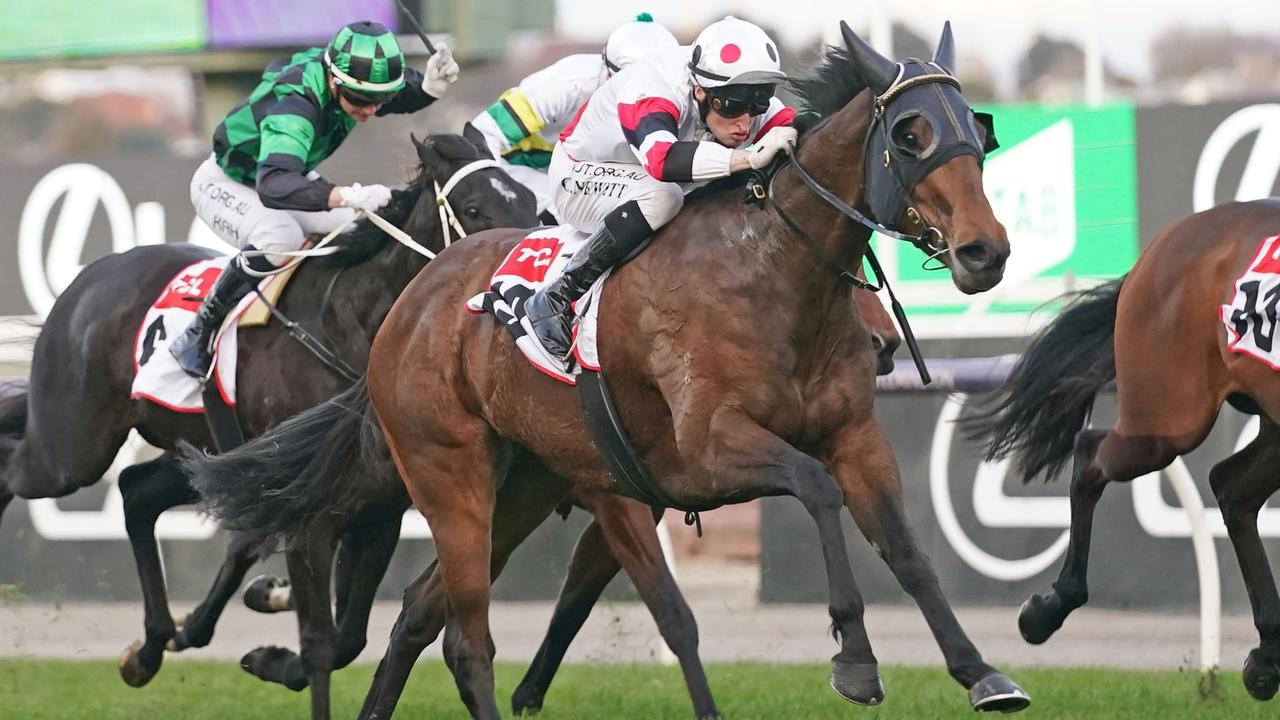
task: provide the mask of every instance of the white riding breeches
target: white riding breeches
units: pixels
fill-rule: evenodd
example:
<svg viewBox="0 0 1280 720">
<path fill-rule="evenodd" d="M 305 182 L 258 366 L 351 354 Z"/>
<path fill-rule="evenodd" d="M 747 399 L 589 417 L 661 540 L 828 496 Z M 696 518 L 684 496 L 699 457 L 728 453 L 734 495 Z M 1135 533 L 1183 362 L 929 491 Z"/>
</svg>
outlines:
<svg viewBox="0 0 1280 720">
<path fill-rule="evenodd" d="M 307 234 L 326 234 L 349 220 L 355 211 L 347 207 L 315 212 L 266 208 L 255 189 L 230 178 L 210 155 L 196 170 L 190 185 L 191 199 L 198 217 L 206 223 L 219 238 L 241 250 L 250 245 L 261 251 L 291 252 L 301 249 Z M 289 260 L 288 256 L 267 254 L 266 259 L 279 268 Z"/>
<path fill-rule="evenodd" d="M 557 144 L 549 168 L 552 210 L 558 220 L 586 233 L 592 233 L 600 228 L 607 214 L 624 203 L 635 200 L 649 225 L 655 231 L 675 217 L 683 206 L 685 190 L 680 184 L 660 181 L 650 175 L 638 164 L 607 162 L 575 161 Z"/>
</svg>

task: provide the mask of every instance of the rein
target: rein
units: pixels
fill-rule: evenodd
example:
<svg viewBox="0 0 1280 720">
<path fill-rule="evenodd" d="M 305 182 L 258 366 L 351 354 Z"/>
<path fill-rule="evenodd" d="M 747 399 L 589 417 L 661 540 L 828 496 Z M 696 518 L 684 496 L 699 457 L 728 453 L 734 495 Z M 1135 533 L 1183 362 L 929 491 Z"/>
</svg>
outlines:
<svg viewBox="0 0 1280 720">
<path fill-rule="evenodd" d="M 768 190 L 763 193 L 753 190 L 753 195 L 758 198 L 763 194 L 767 196 L 771 205 L 793 233 L 800 237 L 823 263 L 836 272 L 839 279 L 863 289 L 878 293 L 881 288 L 885 289 L 889 297 L 893 314 L 899 325 L 923 385 L 929 385 L 932 379 L 904 309 L 892 289 L 874 251 L 868 242 L 864 255 L 879 285 L 875 285 L 858 277 L 822 250 L 819 244 L 791 218 L 777 201 L 773 188 L 773 180 L 777 174 L 776 170 L 766 178 Z M 804 170 L 797 159 L 789 155 L 787 159 L 777 170 L 789 163 L 806 185 L 820 198 L 845 215 L 872 230 L 920 246 L 917 242 L 928 235 L 910 236 L 889 229 L 870 219 L 823 187 Z"/>
<path fill-rule="evenodd" d="M 341 249 L 329 244 L 360 218 L 365 217 L 394 240 L 431 260 L 436 258 L 436 253 L 417 242 L 401 229 L 373 211 L 358 210 L 353 216 L 323 237 L 314 247 L 296 251 L 272 252 L 254 250 L 240 253 L 246 256 L 282 255 L 293 258 L 291 262 L 270 271 L 256 271 L 243 264 L 243 269 L 253 277 L 266 277 L 283 273 L 307 258 L 330 255 Z M 349 382 L 355 383 L 362 375 L 347 363 L 332 346 L 332 340 L 327 343 L 287 316 L 255 286 L 254 290 L 259 300 L 294 339 L 325 365 Z M 448 196 L 461 180 L 481 169 L 499 167 L 495 160 L 481 159 L 464 165 L 452 174 L 443 186 L 433 180 L 437 204 L 440 208 L 441 229 L 446 248 L 451 244 L 450 228 L 457 232 L 459 239 L 467 236 L 448 201 Z M 321 306 L 327 305 L 340 273 L 331 279 L 326 289 Z"/>
</svg>

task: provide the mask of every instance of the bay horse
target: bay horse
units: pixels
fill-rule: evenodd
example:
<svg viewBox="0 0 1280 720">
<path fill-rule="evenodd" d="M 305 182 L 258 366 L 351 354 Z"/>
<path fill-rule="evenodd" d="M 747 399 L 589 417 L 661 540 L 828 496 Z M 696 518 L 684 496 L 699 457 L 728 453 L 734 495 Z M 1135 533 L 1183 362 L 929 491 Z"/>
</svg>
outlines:
<svg viewBox="0 0 1280 720">
<path fill-rule="evenodd" d="M 517 715 L 539 711 L 562 660 L 604 590 L 621 569 L 627 573 L 681 667 L 697 718 L 720 718 L 699 657 L 697 624 L 666 563 L 654 525 L 663 513 L 639 501 L 609 493 L 578 491 L 560 510 L 567 514 L 575 504 L 593 515 L 576 544 L 565 579 L 545 635 L 526 674 L 513 693 L 510 704 Z M 343 512 L 330 512 L 321 523 L 371 524 L 374 507 L 389 519 L 388 533 L 399 527 L 399 515 L 411 506 L 410 499 L 391 468 L 391 482 L 372 481 L 365 475 L 358 507 L 347 521 Z M 877 295 L 860 288 L 852 290 L 856 306 L 870 332 L 878 376 L 893 370 L 893 355 L 902 339 Z M 262 647 L 248 653 L 241 665 L 260 678 L 300 689 L 307 679 L 292 652 L 278 647 Z M 378 578 L 371 572 L 362 572 L 354 580 L 371 586 L 339 593 L 341 614 L 344 595 L 354 596 L 356 602 L 371 603 Z M 383 543 L 360 559 L 371 568 L 386 568 L 393 545 Z M 293 598 L 292 587 L 277 578 L 261 578 L 254 583 L 277 591 L 277 607 Z M 344 634 L 361 628 L 344 625 L 338 639 L 339 647 L 357 651 L 364 646 L 365 637 L 348 637 Z M 324 553 L 324 543 L 312 544 L 313 540 L 332 534 L 312 527 L 303 532 L 305 547 Z M 339 651 L 335 667 L 341 667 L 355 657 L 353 651 Z M 248 487 L 244 503 L 264 502 L 262 494 Z M 323 556 L 315 562 L 303 563 L 301 567 L 326 567 Z M 348 600 L 345 611 L 368 614 L 368 605 L 356 611 Z M 305 576 L 313 582 L 316 576 L 313 568 Z M 234 468 L 226 481 L 236 481 Z M 280 513 L 292 511 L 273 504 Z M 254 608 L 274 613 L 260 604 Z M 299 605 L 307 601 L 298 594 Z"/>
<path fill-rule="evenodd" d="M 1280 685 L 1280 600 L 1257 527 L 1258 512 L 1280 485 L 1280 382 L 1276 369 L 1233 347 L 1223 321 L 1232 321 L 1238 336 L 1275 328 L 1275 294 L 1254 298 L 1262 307 L 1238 308 L 1242 316 L 1225 317 L 1236 295 L 1236 281 L 1259 255 L 1261 241 L 1280 232 L 1280 199 L 1230 203 L 1189 216 L 1166 227 L 1142 251 L 1132 270 L 1124 277 L 1075 294 L 1059 315 L 1033 339 L 1005 384 L 982 411 L 967 419 L 970 435 L 986 441 L 988 459 L 1014 456 L 1026 482 L 1040 474 L 1052 479 L 1071 461 L 1069 545 L 1052 592 L 1032 595 L 1021 607 L 1017 624 L 1025 641 L 1043 644 L 1088 597 L 1087 567 L 1094 510 L 1106 486 L 1158 471 L 1203 443 L 1224 403 L 1260 417 L 1260 433 L 1251 443 L 1212 468 L 1208 477 L 1242 570 L 1260 640 L 1244 662 L 1243 681 L 1252 698 L 1270 700 Z M 1118 420 L 1109 430 L 1087 425 L 1095 397 L 1115 380 Z"/>
<path fill-rule="evenodd" d="M 144 246 L 98 259 L 84 269 L 55 303 L 35 343 L 28 391 L 0 405 L 0 448 L 9 458 L 0 468 L 0 511 L 14 498 L 62 497 L 98 481 L 133 428 L 164 455 L 126 468 L 119 477 L 128 534 L 138 568 L 145 606 L 145 639 L 126 650 L 119 666 L 123 680 L 134 687 L 144 685 L 159 670 L 165 651 L 207 645 L 223 608 L 262 549 L 234 538 L 208 597 L 178 627 L 170 613 L 154 525 L 162 511 L 198 500 L 171 451 L 179 440 L 212 449 L 212 439 L 201 414 L 175 412 L 148 401 L 131 399 L 135 335 L 150 305 L 181 268 L 215 255 L 213 251 L 189 244 Z M 347 366 L 363 368 L 373 336 L 397 295 L 428 259 L 394 241 L 365 219 L 337 241 L 338 253 L 304 262 L 295 272 L 278 307 L 298 324 L 325 338 Z M 258 435 L 285 418 L 321 402 L 349 386 L 351 382 L 319 360 L 274 320 L 269 325 L 239 330 L 239 418 L 248 436 Z M 395 191 L 382 216 L 438 253 L 446 244 L 432 181 L 442 184 L 482 156 L 470 142 L 457 135 L 437 135 L 415 145 L 421 169 L 408 188 Z M 537 224 L 533 195 L 496 168 L 480 168 L 457 181 L 448 198 L 464 230 Z M 357 560 L 364 553 L 394 546 L 397 533 L 352 531 L 343 538 L 343 557 L 356 573 L 371 573 L 374 587 L 382 572 Z M 346 634 L 363 637 L 368 612 L 343 618 L 360 629 Z M 316 676 L 326 671 L 323 656 L 312 663 Z M 327 580 L 322 605 L 329 608 Z M 367 586 L 357 575 L 354 586 Z M 294 570 L 301 577 L 309 567 Z"/>
<path fill-rule="evenodd" d="M 818 526 L 828 578 L 833 632 L 842 647 L 832 662 L 831 687 L 847 701 L 878 704 L 885 694 L 863 621 L 863 605 L 847 557 L 839 514 L 844 506 L 921 607 L 950 669 L 978 710 L 1021 710 L 1030 699 L 1012 680 L 988 664 L 963 632 L 906 522 L 896 461 L 873 412 L 874 365 L 869 338 L 844 284 L 868 248 L 865 187 L 897 186 L 898 213 L 876 219 L 920 231 L 914 243 L 944 264 L 958 289 L 970 293 L 987 291 L 1001 280 L 1010 245 L 982 190 L 979 125 L 953 77 L 954 47 L 948 24 L 931 62 L 886 60 L 842 23 L 846 50 L 831 50 L 812 78 L 796 83 L 811 112 L 793 162 L 777 171 L 766 206 L 693 201 L 605 286 L 599 328 L 601 352 L 623 422 L 660 491 L 683 509 L 702 510 L 767 495 L 795 495 Z M 499 229 L 450 249 L 414 280 L 393 307 L 370 352 L 367 381 L 227 455 L 189 463 L 204 508 L 231 526 L 286 538 L 334 507 L 329 499 L 389 454 L 415 505 L 433 528 L 439 560 L 412 584 L 360 717 L 391 715 L 417 656 L 450 623 L 444 650 L 471 716 L 496 719 L 488 613 L 491 581 L 512 551 L 571 490 L 621 493 L 596 453 L 571 390 L 530 367 L 494 318 L 463 313 L 466 299 L 486 288 L 492 272 L 526 232 Z M 265 500 L 251 505 L 225 480 L 235 475 Z M 800 168 L 807 166 L 823 191 L 812 190 Z M 886 142 L 884 154 L 863 151 Z"/>
</svg>

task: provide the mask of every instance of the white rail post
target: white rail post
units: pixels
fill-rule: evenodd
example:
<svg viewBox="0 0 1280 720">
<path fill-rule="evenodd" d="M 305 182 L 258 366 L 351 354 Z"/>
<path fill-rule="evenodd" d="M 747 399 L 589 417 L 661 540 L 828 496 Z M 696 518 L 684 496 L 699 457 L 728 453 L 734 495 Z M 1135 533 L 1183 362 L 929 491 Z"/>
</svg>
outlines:
<svg viewBox="0 0 1280 720">
<path fill-rule="evenodd" d="M 1164 470 L 1189 520 L 1199 583 L 1201 635 L 1200 663 L 1201 677 L 1200 692 L 1204 697 L 1217 695 L 1217 673 L 1221 658 L 1220 635 L 1221 614 L 1220 577 L 1214 539 L 1206 520 L 1204 504 L 1191 476 L 1181 458 L 1177 458 Z"/>
</svg>

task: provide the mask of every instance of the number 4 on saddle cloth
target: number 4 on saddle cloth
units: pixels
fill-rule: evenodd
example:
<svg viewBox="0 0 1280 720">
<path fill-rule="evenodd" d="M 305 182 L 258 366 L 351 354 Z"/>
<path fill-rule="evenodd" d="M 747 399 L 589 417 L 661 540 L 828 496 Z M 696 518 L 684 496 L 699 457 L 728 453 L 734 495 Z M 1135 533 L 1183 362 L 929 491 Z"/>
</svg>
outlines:
<svg viewBox="0 0 1280 720">
<path fill-rule="evenodd" d="M 135 343 L 135 376 L 131 390 L 131 398 L 142 398 L 177 412 L 204 412 L 201 384 L 182 370 L 168 350 L 169 343 L 180 335 L 194 319 L 204 297 L 233 258 L 228 255 L 199 262 L 184 269 L 176 275 L 149 309 L 137 333 Z M 241 326 L 262 325 L 270 316 L 258 300 L 257 294 L 251 292 L 229 313 L 216 341 L 215 367 L 211 379 L 227 407 L 235 407 L 237 343 L 236 329 Z M 265 278 L 258 289 L 269 298 L 278 297 L 291 271 Z"/>
<path fill-rule="evenodd" d="M 582 368 L 600 370 L 596 339 L 597 319 L 601 287 L 610 274 L 606 272 L 573 307 L 578 318 L 574 328 L 574 346 L 573 361 L 566 363 L 547 352 L 538 341 L 530 326 L 525 309 L 525 301 L 540 288 L 552 282 L 563 273 L 563 268 L 578 250 L 584 246 L 589 236 L 568 226 L 540 229 L 525 237 L 507 256 L 493 275 L 488 290 L 473 297 L 466 304 L 467 310 L 475 314 L 490 312 L 512 334 L 518 347 L 530 363 L 543 372 L 567 384 L 576 384 L 576 376 Z"/>
<path fill-rule="evenodd" d="M 1277 307 L 1280 302 L 1280 235 L 1264 238 L 1244 273 L 1237 279 L 1231 304 L 1222 305 L 1220 316 L 1226 328 L 1229 348 L 1234 352 L 1250 356 L 1266 364 L 1274 370 L 1280 370 L 1280 348 L 1276 344 Z"/>
</svg>

